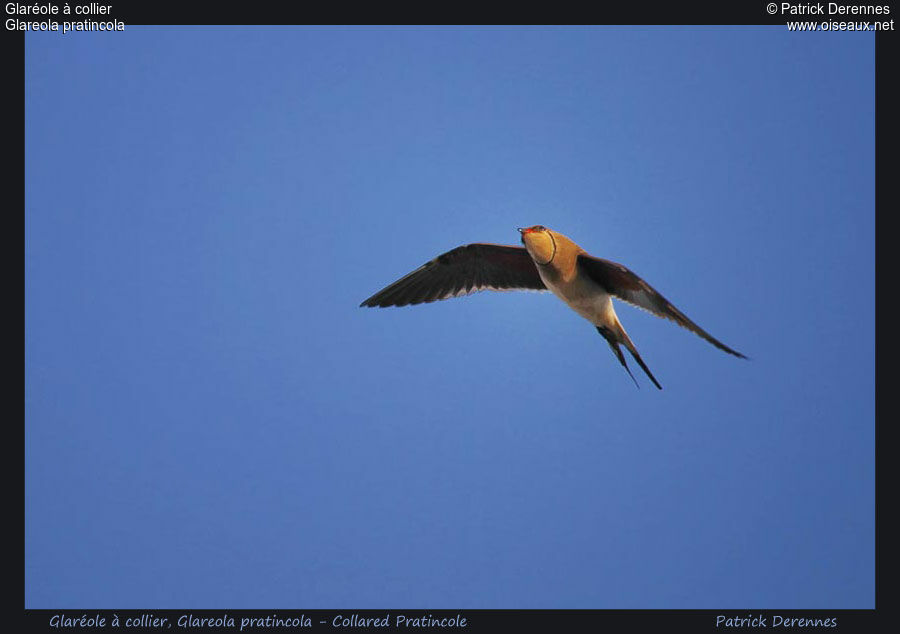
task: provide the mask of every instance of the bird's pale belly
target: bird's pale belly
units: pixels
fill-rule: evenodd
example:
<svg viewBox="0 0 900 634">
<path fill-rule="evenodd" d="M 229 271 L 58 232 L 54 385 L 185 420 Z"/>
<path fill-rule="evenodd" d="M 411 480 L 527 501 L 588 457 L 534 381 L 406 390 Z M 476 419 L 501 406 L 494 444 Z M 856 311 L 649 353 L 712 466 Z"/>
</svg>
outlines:
<svg viewBox="0 0 900 634">
<path fill-rule="evenodd" d="M 611 297 L 606 291 L 596 284 L 579 280 L 568 282 L 557 283 L 541 276 L 548 289 L 576 312 L 594 325 L 603 325 L 615 320 Z"/>
</svg>

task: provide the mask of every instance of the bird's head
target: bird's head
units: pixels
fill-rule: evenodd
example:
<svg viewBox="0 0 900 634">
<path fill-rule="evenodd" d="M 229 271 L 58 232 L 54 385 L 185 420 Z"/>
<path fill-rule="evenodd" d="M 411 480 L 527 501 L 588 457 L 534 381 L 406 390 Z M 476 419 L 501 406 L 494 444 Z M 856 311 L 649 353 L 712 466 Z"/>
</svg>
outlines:
<svg viewBox="0 0 900 634">
<path fill-rule="evenodd" d="M 541 225 L 537 225 L 526 228 L 518 228 L 521 235 L 521 241 L 532 258 L 537 264 L 549 264 L 553 259 L 556 253 L 556 241 L 552 231 Z"/>
</svg>

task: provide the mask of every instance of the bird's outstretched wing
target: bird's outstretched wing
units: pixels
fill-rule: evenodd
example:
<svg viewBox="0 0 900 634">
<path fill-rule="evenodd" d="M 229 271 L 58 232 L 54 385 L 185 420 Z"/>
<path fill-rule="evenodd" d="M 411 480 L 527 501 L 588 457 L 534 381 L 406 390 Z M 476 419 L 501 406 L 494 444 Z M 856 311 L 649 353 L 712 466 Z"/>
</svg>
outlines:
<svg viewBox="0 0 900 634">
<path fill-rule="evenodd" d="M 524 248 L 504 245 L 475 243 L 458 247 L 437 257 L 365 300 L 360 306 L 378 307 L 399 306 L 429 302 L 465 295 L 484 290 L 547 290 L 532 259 Z"/>
<path fill-rule="evenodd" d="M 618 263 L 580 253 L 578 257 L 578 265 L 582 271 L 612 295 L 622 300 L 659 316 L 670 320 L 698 335 L 723 351 L 741 358 L 748 358 L 722 343 L 701 328 L 676 308 L 664 297 L 641 278 L 626 267 Z"/>
</svg>

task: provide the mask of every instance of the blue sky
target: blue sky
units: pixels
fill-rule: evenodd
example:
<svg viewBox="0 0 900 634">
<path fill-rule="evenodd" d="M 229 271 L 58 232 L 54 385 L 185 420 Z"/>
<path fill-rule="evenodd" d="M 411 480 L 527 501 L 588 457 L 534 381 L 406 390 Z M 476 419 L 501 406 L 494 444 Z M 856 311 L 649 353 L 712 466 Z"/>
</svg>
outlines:
<svg viewBox="0 0 900 634">
<path fill-rule="evenodd" d="M 25 134 L 25 607 L 178 607 L 825 608 L 874 608 L 874 37 L 857 33 L 789 33 L 783 26 L 743 28 L 152 28 L 127 26 L 124 33 L 25 34 Z M 542 223 L 569 236 L 591 253 L 629 265 L 714 336 L 751 357 L 749 362 L 727 356 L 687 331 L 620 303 L 619 316 L 664 390 L 658 392 L 636 368 L 637 390 L 593 327 L 548 293 L 486 293 L 423 306 L 377 310 L 357 308 L 363 299 L 438 254 L 466 242 L 518 243 L 516 227 Z"/>
</svg>

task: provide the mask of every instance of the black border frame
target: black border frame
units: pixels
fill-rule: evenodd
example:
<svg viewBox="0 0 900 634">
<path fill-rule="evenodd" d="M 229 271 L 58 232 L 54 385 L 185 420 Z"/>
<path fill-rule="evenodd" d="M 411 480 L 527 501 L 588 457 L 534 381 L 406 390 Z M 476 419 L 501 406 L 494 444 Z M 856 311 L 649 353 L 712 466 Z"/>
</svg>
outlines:
<svg viewBox="0 0 900 634">
<path fill-rule="evenodd" d="M 749 625 L 740 628 L 717 626 L 716 617 L 763 616 L 770 629 L 776 615 L 787 618 L 834 619 L 834 625 L 823 627 L 830 631 L 876 632 L 887 621 L 890 607 L 884 604 L 884 514 L 877 514 L 877 503 L 884 490 L 887 441 L 884 402 L 886 349 L 894 349 L 883 319 L 885 301 L 878 302 L 878 281 L 884 282 L 890 235 L 885 233 L 886 212 L 900 209 L 892 186 L 897 178 L 895 156 L 898 106 L 895 63 L 897 47 L 895 31 L 875 32 L 876 342 L 876 398 L 875 457 L 876 463 L 875 610 L 785 610 L 752 608 L 712 610 L 454 610 L 391 609 L 375 610 L 334 609 L 322 610 L 194 610 L 24 609 L 21 627 L 27 631 L 100 630 L 92 627 L 52 627 L 51 620 L 54 615 L 73 617 L 104 615 L 108 630 L 114 613 L 122 620 L 146 614 L 175 621 L 183 615 L 216 619 L 227 615 L 235 618 L 235 627 L 188 627 L 205 631 L 237 631 L 242 616 L 262 618 L 276 614 L 282 618 L 310 618 L 310 628 L 268 628 L 275 631 L 298 630 L 395 630 L 399 628 L 332 627 L 331 623 L 337 615 L 369 617 L 404 614 L 412 618 L 429 614 L 438 619 L 460 615 L 467 620 L 465 627 L 412 628 L 433 630 L 494 631 L 511 628 L 533 628 L 544 631 L 610 627 L 619 632 L 645 628 L 661 631 L 676 627 L 695 631 L 765 629 Z M 316 24 L 345 24 L 337 19 L 351 17 L 354 24 L 401 24 L 405 22 L 447 19 L 440 9 L 416 7 L 402 12 L 373 4 L 339 15 L 337 10 L 298 4 L 240 5 L 194 3 L 177 6 L 148 2 L 128 4 L 107 0 L 99 4 L 113 5 L 110 18 L 91 18 L 119 20 L 128 25 L 171 25 Z M 636 3 L 594 7 L 593 11 L 556 9 L 554 24 L 565 23 L 572 19 L 593 24 L 662 26 L 689 25 L 786 25 L 787 17 L 767 14 L 765 0 L 736 3 L 701 0 L 688 4 L 668 3 L 649 7 Z M 25 34 L 3 30 L 7 113 L 6 122 L 25 121 L 24 95 L 25 75 Z M 19 142 L 9 126 L 5 175 L 6 189 L 21 204 L 24 235 L 24 125 Z M 548 19 L 548 13 L 523 6 L 501 23 L 525 21 L 525 29 Z M 879 4 L 891 7 L 890 20 L 900 8 L 891 2 L 843 2 L 839 4 Z M 468 15 L 477 23 L 496 14 Z M 832 34 L 797 33 L 797 37 L 828 37 Z M 121 627 L 128 631 L 160 631 L 156 628 Z M 818 16 L 796 16 L 801 20 L 815 21 Z M 795 626 L 787 629 L 821 629 Z M 24 508 L 24 460 L 23 456 L 23 503 Z M 63 5 L 55 1 L 38 4 Z M 18 262 L 24 269 L 24 256 Z M 24 423 L 21 430 L 24 448 Z"/>
</svg>

